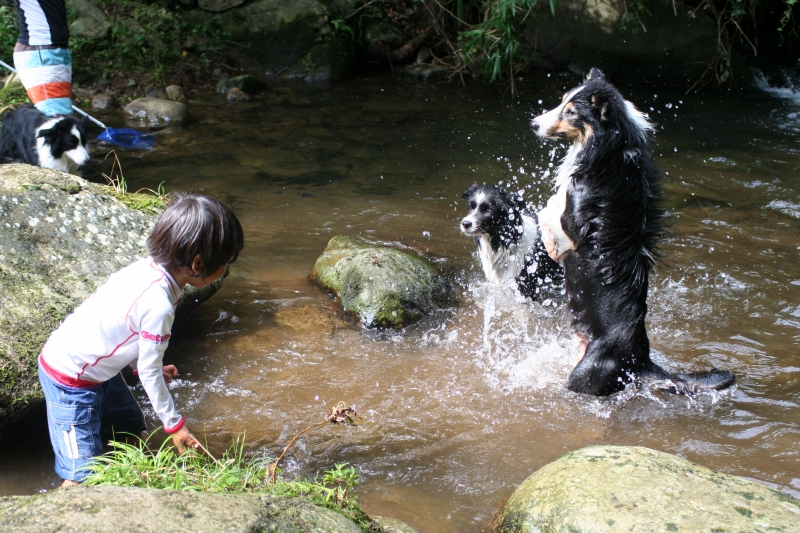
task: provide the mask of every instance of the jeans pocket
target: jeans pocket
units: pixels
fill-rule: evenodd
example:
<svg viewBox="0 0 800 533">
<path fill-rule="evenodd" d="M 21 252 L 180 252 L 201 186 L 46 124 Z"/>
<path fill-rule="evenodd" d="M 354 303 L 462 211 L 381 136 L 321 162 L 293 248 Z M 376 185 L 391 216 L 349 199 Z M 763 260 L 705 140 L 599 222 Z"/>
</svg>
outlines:
<svg viewBox="0 0 800 533">
<path fill-rule="evenodd" d="M 65 459 L 74 461 L 93 457 L 97 453 L 91 420 L 93 408 L 89 405 L 73 404 L 60 404 L 48 402 L 47 408 L 50 421 L 51 441 L 58 444 L 57 455 L 61 455 Z"/>
</svg>

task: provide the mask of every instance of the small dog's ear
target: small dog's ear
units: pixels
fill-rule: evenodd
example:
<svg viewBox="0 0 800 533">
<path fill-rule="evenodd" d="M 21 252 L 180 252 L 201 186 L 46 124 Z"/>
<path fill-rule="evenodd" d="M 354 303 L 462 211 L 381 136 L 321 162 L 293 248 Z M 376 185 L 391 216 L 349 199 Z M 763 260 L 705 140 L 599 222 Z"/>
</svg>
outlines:
<svg viewBox="0 0 800 533">
<path fill-rule="evenodd" d="M 586 77 L 586 81 L 593 80 L 600 81 L 604 81 L 605 79 L 603 72 L 596 68 L 591 68 L 589 72 Z"/>
<path fill-rule="evenodd" d="M 474 184 L 467 189 L 466 189 L 462 195 L 462 199 L 467 199 L 475 193 L 479 187 L 477 184 Z"/>
</svg>

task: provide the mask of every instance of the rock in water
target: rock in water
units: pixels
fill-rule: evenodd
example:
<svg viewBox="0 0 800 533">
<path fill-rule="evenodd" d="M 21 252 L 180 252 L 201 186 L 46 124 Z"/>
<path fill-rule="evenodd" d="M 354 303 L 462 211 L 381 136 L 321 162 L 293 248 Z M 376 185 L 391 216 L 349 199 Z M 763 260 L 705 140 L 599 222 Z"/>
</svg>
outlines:
<svg viewBox="0 0 800 533">
<path fill-rule="evenodd" d="M 185 104 L 180 102 L 157 98 L 143 97 L 129 103 L 125 108 L 126 114 L 132 119 L 137 120 L 144 124 L 151 125 L 158 125 L 180 123 L 184 122 L 188 117 L 188 109 Z"/>
<path fill-rule="evenodd" d="M 670 531 L 748 533 L 775 531 L 798 531 L 797 524 L 800 519 L 800 502 L 787 495 L 754 482 L 708 469 L 676 456 L 642 447 L 608 446 L 592 446 L 575 451 L 540 469 L 520 485 L 507 502 L 502 513 L 489 530 L 496 533 L 571 532 L 666 532 Z"/>
<path fill-rule="evenodd" d="M 344 310 L 359 317 L 366 327 L 402 327 L 414 322 L 451 301 L 452 287 L 433 262 L 424 258 L 395 249 L 371 244 L 361 240 L 344 236 L 336 236 L 331 239 L 323 253 L 317 260 L 310 275 L 312 281 L 321 287 L 334 293 L 340 300 Z"/>
</svg>

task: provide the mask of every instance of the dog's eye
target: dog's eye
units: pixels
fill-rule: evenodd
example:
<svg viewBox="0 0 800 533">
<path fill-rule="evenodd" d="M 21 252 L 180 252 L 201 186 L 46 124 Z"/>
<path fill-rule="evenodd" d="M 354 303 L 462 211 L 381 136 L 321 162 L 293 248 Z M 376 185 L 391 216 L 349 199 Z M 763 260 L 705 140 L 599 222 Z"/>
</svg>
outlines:
<svg viewBox="0 0 800 533">
<path fill-rule="evenodd" d="M 475 209 L 476 205 L 477 205 L 475 201 L 471 201 L 469 204 L 469 208 L 471 209 Z"/>
<path fill-rule="evenodd" d="M 480 212 L 482 213 L 486 213 L 489 209 L 489 206 L 486 204 L 481 204 L 480 208 Z"/>
<path fill-rule="evenodd" d="M 577 114 L 574 109 L 570 107 L 570 108 L 565 109 L 565 115 L 568 117 L 573 117 L 577 115 Z"/>
</svg>

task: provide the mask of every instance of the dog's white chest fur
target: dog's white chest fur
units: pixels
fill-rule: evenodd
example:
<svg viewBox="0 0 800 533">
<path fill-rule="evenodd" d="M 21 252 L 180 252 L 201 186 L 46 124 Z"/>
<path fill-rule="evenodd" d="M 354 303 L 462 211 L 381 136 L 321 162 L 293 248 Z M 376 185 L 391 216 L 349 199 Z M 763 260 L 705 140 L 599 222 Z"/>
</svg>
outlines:
<svg viewBox="0 0 800 533">
<path fill-rule="evenodd" d="M 489 282 L 500 285 L 509 280 L 514 279 L 521 273 L 526 261 L 526 254 L 533 248 L 534 244 L 539 237 L 539 227 L 533 218 L 522 214 L 523 232 L 518 244 L 507 248 L 501 245 L 497 250 L 493 252 L 489 235 L 483 234 L 478 237 L 478 253 L 485 276 Z"/>
</svg>

